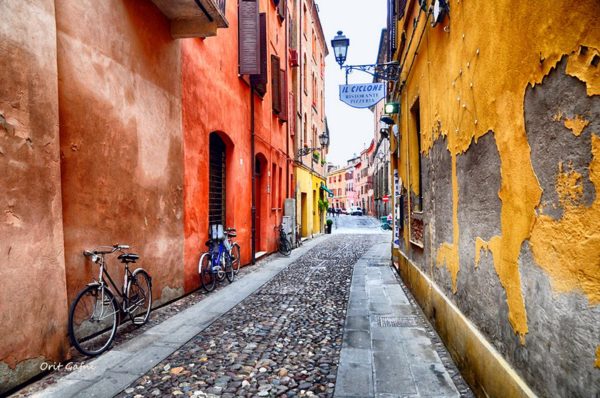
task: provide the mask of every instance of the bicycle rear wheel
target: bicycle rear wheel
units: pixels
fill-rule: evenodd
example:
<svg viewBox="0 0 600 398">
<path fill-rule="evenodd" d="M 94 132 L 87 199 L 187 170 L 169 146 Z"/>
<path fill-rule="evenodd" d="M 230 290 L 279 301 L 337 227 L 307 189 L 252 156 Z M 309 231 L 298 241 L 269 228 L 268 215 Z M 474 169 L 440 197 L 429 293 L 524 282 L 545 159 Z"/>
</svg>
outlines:
<svg viewBox="0 0 600 398">
<path fill-rule="evenodd" d="M 281 238 L 280 240 L 279 251 L 282 255 L 287 256 L 289 256 L 291 252 L 292 248 L 291 242 L 286 238 Z"/>
<path fill-rule="evenodd" d="M 133 272 L 132 279 L 129 279 L 126 290 L 128 301 L 128 313 L 131 320 L 134 325 L 139 326 L 143 325 L 148 321 L 151 310 L 152 302 L 151 278 L 144 269 L 139 269 Z"/>
<path fill-rule="evenodd" d="M 109 348 L 115 336 L 119 319 L 119 308 L 114 296 L 110 290 L 100 285 L 90 285 L 79 292 L 76 298 L 72 303 L 70 307 L 68 329 L 71 342 L 76 349 L 83 354 L 89 356 L 94 356 L 100 354 Z"/>
<path fill-rule="evenodd" d="M 214 275 L 211 264 L 212 262 L 212 258 L 210 253 L 205 253 L 200 257 L 199 264 L 199 271 L 202 287 L 208 292 L 212 291 L 215 287 L 216 281 L 215 273 Z"/>
<path fill-rule="evenodd" d="M 240 246 L 238 243 L 234 243 L 233 245 L 230 253 L 232 265 L 233 270 L 236 275 L 238 274 L 240 268 L 240 264 L 241 260 L 240 253 L 241 251 Z"/>
<path fill-rule="evenodd" d="M 227 253 L 225 253 L 226 259 L 224 267 L 224 272 L 226 277 L 230 284 L 233 282 L 235 277 L 235 273 L 233 268 L 232 259 Z"/>
</svg>

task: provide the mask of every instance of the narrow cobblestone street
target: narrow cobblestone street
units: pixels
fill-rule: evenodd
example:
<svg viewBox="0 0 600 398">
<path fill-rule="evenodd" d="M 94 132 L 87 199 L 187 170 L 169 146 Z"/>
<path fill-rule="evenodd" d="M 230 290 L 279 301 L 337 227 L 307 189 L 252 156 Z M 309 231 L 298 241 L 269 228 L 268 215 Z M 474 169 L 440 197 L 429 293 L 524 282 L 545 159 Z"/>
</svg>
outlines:
<svg viewBox="0 0 600 398">
<path fill-rule="evenodd" d="M 228 397 L 239 396 L 278 396 L 284 393 L 293 396 L 309 391 L 317 395 L 329 396 L 333 394 L 340 352 L 349 287 L 354 264 L 376 240 L 374 236 L 345 236 L 339 235 L 327 240 L 292 264 L 262 288 L 151 370 L 119 396 L 134 396 L 142 391 L 157 396 L 195 393 L 202 396 L 201 392 Z"/>
<path fill-rule="evenodd" d="M 390 234 L 381 232 L 375 219 L 365 217 L 342 216 L 336 220 L 333 235 L 319 237 L 296 251 L 291 258 L 273 258 L 248 276 L 198 302 L 190 308 L 120 345 L 79 369 L 35 392 L 34 396 L 65 397 L 69 396 L 130 397 L 194 396 L 199 397 L 292 397 L 296 396 L 345 397 L 426 397 L 472 396 L 446 351 L 391 267 L 387 250 Z M 253 284 L 259 289 L 251 291 Z"/>
</svg>

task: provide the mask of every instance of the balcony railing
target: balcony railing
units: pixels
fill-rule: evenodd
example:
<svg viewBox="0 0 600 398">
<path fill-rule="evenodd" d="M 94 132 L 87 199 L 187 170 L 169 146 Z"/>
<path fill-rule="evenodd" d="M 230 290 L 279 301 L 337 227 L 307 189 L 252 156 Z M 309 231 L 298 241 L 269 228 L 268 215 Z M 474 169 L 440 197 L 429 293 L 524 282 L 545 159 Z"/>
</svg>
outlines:
<svg viewBox="0 0 600 398">
<path fill-rule="evenodd" d="M 175 38 L 203 37 L 216 36 L 218 28 L 227 28 L 228 24 L 226 17 L 226 0 L 151 0 L 171 22 L 171 35 Z"/>
</svg>

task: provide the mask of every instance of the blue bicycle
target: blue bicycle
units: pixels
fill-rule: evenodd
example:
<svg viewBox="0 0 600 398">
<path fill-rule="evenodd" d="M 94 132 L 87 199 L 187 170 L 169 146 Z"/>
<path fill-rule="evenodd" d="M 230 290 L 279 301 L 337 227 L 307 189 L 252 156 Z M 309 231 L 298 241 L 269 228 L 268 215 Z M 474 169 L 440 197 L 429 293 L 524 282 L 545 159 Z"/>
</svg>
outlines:
<svg viewBox="0 0 600 398">
<path fill-rule="evenodd" d="M 226 278 L 230 283 L 234 281 L 235 276 L 234 263 L 235 259 L 232 255 L 231 248 L 228 248 L 229 242 L 228 238 L 229 230 L 223 231 L 223 227 L 220 225 L 218 226 L 211 226 L 211 238 L 205 243 L 208 247 L 208 251 L 202 254 L 199 261 L 198 270 L 203 288 L 208 292 L 212 291 L 215 287 L 217 281 L 221 281 Z"/>
</svg>

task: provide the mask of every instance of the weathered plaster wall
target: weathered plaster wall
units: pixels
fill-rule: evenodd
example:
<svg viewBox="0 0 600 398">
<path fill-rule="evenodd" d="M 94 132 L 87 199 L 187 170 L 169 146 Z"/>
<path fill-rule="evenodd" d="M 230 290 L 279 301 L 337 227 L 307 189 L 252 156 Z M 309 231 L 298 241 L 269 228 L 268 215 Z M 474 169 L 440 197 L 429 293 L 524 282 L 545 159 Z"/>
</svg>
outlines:
<svg viewBox="0 0 600 398">
<path fill-rule="evenodd" d="M 67 311 L 63 242 L 59 147 L 55 12 L 53 0 L 8 0 L 0 2 L 0 184 L 0 288 L 0 394 L 26 379 L 40 372 L 39 366 L 42 361 L 54 361 L 64 358 L 68 350 L 66 335 Z"/>
<path fill-rule="evenodd" d="M 183 293 L 183 155 L 182 151 L 180 45 L 170 37 L 168 21 L 151 2 L 140 0 L 111 1 L 95 2 L 92 8 L 87 2 L 57 2 L 59 97 L 65 249 L 69 301 L 97 272 L 97 267 L 87 262 L 81 254 L 83 249 L 105 244 L 128 243 L 141 257 L 140 265 L 147 269 L 153 278 L 153 293 L 157 303 L 167 301 Z M 115 278 L 122 273 L 122 265 L 114 260 L 108 269 Z"/>
<path fill-rule="evenodd" d="M 226 144 L 226 221 L 228 225 L 237 229 L 237 240 L 241 245 L 242 265 L 251 262 L 252 194 L 252 177 L 254 162 L 251 152 L 250 86 L 238 73 L 238 11 L 236 2 L 228 1 L 226 13 L 230 28 L 219 30 L 216 37 L 201 39 L 189 39 L 182 41 L 182 95 L 185 160 L 185 285 L 186 291 L 198 287 L 197 262 L 208 236 L 208 175 L 209 133 L 218 132 Z M 281 184 L 283 188 L 281 195 L 286 196 L 286 156 L 287 124 L 281 123 L 272 110 L 270 81 L 263 99 L 254 95 L 255 117 L 255 152 L 266 160 L 264 173 L 256 192 L 261 208 L 257 210 L 260 218 L 256 233 L 260 240 L 258 250 L 274 251 L 276 247 L 274 226 L 280 223 L 283 210 L 278 202 L 279 194 L 273 191 L 273 186 L 280 190 L 279 177 L 271 175 L 273 162 L 282 170 Z M 281 68 L 285 67 L 285 25 L 279 24 L 273 2 L 261 2 L 261 12 L 268 12 L 268 75 L 270 80 L 271 53 L 281 56 Z"/>
<path fill-rule="evenodd" d="M 597 192 L 600 185 L 600 121 L 600 68 L 597 64 L 600 45 L 600 3 L 591 0 L 580 2 L 553 1 L 543 14 L 536 11 L 534 4 L 502 1 L 492 3 L 450 2 L 451 17 L 434 29 L 422 17 L 416 29 L 416 38 L 425 30 L 410 76 L 405 68 L 402 104 L 399 174 L 412 202 L 419 193 L 415 122 L 410 109 L 419 100 L 422 138 L 425 252 L 411 243 L 408 226 L 404 230 L 401 251 L 441 289 L 538 393 L 544 396 L 588 396 L 600 390 L 600 371 L 597 367 L 600 317 L 600 210 Z M 417 39 L 412 43 L 407 64 L 411 65 Z M 424 289 L 425 307 L 435 306 L 430 297 Z M 416 9 L 407 13 L 409 22 L 419 13 Z M 452 325 L 437 325 L 446 332 L 452 333 Z M 408 23 L 407 39 L 412 35 L 412 23 Z"/>
</svg>

